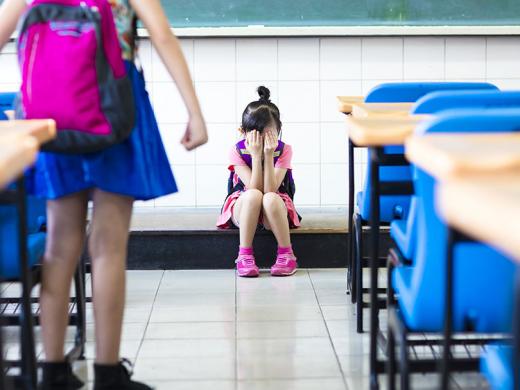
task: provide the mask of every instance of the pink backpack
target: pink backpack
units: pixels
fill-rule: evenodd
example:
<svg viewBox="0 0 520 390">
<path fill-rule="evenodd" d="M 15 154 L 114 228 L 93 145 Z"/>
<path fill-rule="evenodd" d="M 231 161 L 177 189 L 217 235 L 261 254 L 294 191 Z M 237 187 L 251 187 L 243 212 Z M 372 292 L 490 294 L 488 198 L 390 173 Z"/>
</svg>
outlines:
<svg viewBox="0 0 520 390">
<path fill-rule="evenodd" d="M 131 85 L 122 56 L 111 8 L 107 0 L 33 0 L 21 21 L 18 42 L 18 55 L 22 78 L 21 93 L 17 108 L 18 117 L 29 119 L 54 118 L 57 123 L 58 133 L 57 138 L 42 148 L 47 151 L 67 153 L 83 153 L 97 151 L 124 140 L 130 133 L 134 125 L 135 111 Z"/>
</svg>

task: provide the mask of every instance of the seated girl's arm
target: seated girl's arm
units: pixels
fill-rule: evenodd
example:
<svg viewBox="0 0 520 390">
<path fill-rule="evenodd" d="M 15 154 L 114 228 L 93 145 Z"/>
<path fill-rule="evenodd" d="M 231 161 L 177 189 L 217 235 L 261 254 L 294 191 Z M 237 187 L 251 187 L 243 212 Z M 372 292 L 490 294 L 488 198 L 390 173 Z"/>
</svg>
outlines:
<svg viewBox="0 0 520 390">
<path fill-rule="evenodd" d="M 274 152 L 278 144 L 277 138 L 272 130 L 266 131 L 264 146 L 264 189 L 265 193 L 272 192 L 277 192 L 280 186 L 286 175 L 287 169 L 282 167 L 274 167 Z"/>
<path fill-rule="evenodd" d="M 263 179 L 262 156 L 263 142 L 262 137 L 258 131 L 252 131 L 246 134 L 246 147 L 252 158 L 252 168 L 250 168 L 246 165 L 235 165 L 235 171 L 238 176 L 244 185 L 246 189 L 256 189 L 263 192 Z"/>
<path fill-rule="evenodd" d="M 0 6 L 0 51 L 8 41 L 16 29 L 17 24 L 25 9 L 27 5 L 26 0 L 5 0 Z"/>
<path fill-rule="evenodd" d="M 178 40 L 172 32 L 168 21 L 159 0 L 150 0 L 144 1 L 134 0 L 130 0 L 131 7 L 136 11 L 137 15 L 149 32 L 151 40 L 163 62 L 177 85 L 185 103 L 190 117 L 187 130 L 181 142 L 187 150 L 191 150 L 201 145 L 206 143 L 208 139 L 206 127 L 188 68 Z"/>
</svg>

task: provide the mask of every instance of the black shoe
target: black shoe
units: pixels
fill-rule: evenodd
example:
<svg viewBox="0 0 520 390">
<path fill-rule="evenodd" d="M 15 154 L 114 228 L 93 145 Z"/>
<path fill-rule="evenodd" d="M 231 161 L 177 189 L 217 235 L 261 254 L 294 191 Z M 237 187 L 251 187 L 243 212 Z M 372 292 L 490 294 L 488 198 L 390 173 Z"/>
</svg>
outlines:
<svg viewBox="0 0 520 390">
<path fill-rule="evenodd" d="M 142 383 L 130 380 L 133 373 L 131 364 L 127 359 L 122 359 L 121 363 L 114 365 L 106 365 L 94 364 L 94 376 L 95 374 L 94 390 L 152 390 L 152 388 Z"/>
<path fill-rule="evenodd" d="M 44 362 L 42 365 L 42 381 L 37 388 L 40 390 L 75 390 L 80 389 L 85 385 L 82 381 L 74 375 L 70 363 L 66 362 Z"/>
</svg>

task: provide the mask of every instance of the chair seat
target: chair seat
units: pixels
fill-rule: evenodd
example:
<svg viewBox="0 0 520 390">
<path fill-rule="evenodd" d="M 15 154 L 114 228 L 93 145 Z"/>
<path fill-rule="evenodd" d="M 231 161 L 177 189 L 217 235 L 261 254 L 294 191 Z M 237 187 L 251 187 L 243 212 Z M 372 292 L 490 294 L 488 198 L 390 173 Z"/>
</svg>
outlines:
<svg viewBox="0 0 520 390">
<path fill-rule="evenodd" d="M 411 237 L 411 232 L 408 232 L 406 220 L 393 220 L 390 225 L 390 236 L 394 241 L 403 256 L 408 260 L 412 259 L 413 255 L 413 251 L 414 243 Z"/>
<path fill-rule="evenodd" d="M 486 345 L 486 350 L 481 358 L 480 365 L 481 372 L 487 379 L 493 390 L 509 390 L 513 388 L 513 372 L 512 368 L 513 352 L 513 347 L 501 344 Z"/>
<path fill-rule="evenodd" d="M 18 254 L 18 249 L 16 245 L 7 244 L 3 244 L 0 249 L 0 278 L 5 280 L 10 279 L 15 279 L 19 277 L 21 272 Z M 44 254 L 46 234 L 41 232 L 39 233 L 35 233 L 28 235 L 27 239 L 28 255 L 28 261 L 29 267 L 32 267 L 38 263 Z"/>
<path fill-rule="evenodd" d="M 454 326 L 456 331 L 462 331 L 466 322 L 470 320 L 477 332 L 508 332 L 511 328 L 512 318 L 511 310 L 505 309 L 512 307 L 515 267 L 510 261 L 488 246 L 474 243 L 468 244 L 458 244 L 455 249 L 454 286 Z M 421 265 L 395 267 L 392 276 L 393 289 L 399 294 L 398 303 L 402 315 L 408 328 L 414 331 L 433 332 L 442 331 L 444 323 L 445 281 L 442 275 L 426 284 L 422 272 Z M 495 303 L 501 301 L 501 306 Z"/>
</svg>

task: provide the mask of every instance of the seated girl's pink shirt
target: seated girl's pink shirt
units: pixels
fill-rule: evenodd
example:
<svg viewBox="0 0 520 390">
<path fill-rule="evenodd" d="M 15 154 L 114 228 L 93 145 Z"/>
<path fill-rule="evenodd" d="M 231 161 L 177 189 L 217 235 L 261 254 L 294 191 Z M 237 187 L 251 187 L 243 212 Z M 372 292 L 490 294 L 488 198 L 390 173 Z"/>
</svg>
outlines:
<svg viewBox="0 0 520 390">
<path fill-rule="evenodd" d="M 283 151 L 281 155 L 278 159 L 275 165 L 275 168 L 292 169 L 291 162 L 293 153 L 291 145 L 285 144 Z M 234 171 L 233 166 L 247 166 L 247 165 L 240 155 L 235 146 L 230 151 L 229 157 L 230 161 L 230 166 L 227 168 Z"/>
</svg>

